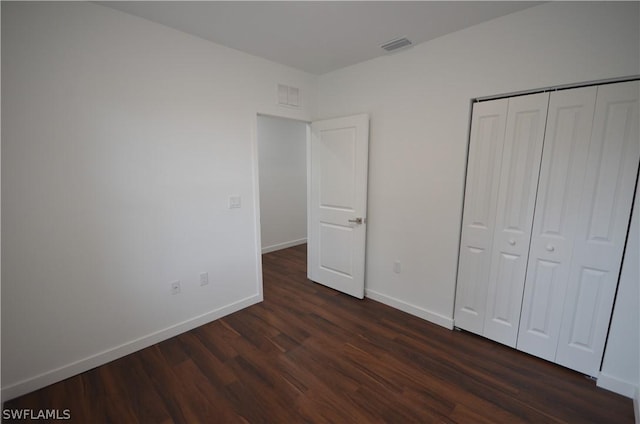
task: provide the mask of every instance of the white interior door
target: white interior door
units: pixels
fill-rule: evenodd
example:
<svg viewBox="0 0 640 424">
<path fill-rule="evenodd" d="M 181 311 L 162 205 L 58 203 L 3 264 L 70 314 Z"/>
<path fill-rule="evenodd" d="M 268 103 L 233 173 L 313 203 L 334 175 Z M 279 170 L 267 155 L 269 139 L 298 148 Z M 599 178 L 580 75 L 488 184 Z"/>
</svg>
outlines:
<svg viewBox="0 0 640 424">
<path fill-rule="evenodd" d="M 464 204 L 464 209 L 455 306 L 455 326 L 482 335 L 485 316 L 487 290 L 498 193 L 508 100 L 499 99 L 474 104 L 470 137 L 469 154 Z"/>
<path fill-rule="evenodd" d="M 639 112 L 638 106 L 640 85 L 638 81 L 598 86 L 596 105 L 586 170 L 576 221 L 576 233 L 569 273 L 568 283 L 556 357 L 557 363 L 592 376 L 598 376 L 619 275 L 628 226 L 640 155 Z"/>
<path fill-rule="evenodd" d="M 309 183 L 308 244 L 308 279 L 358 298 L 364 298 L 366 222 L 369 130 L 369 116 L 365 114 L 313 122 L 311 126 Z"/>
<path fill-rule="evenodd" d="M 531 233 L 545 129 L 549 93 L 544 93 L 509 98 L 506 130 L 502 161 L 495 227 L 490 269 L 484 332 L 486 337 L 515 348 L 517 338 Z"/>
<path fill-rule="evenodd" d="M 551 361 L 555 358 L 563 306 L 576 228 L 576 218 L 579 214 L 580 198 L 584 177 L 597 88 L 588 87 L 551 93 L 550 101 L 533 228 L 517 344 L 518 349 Z"/>
</svg>

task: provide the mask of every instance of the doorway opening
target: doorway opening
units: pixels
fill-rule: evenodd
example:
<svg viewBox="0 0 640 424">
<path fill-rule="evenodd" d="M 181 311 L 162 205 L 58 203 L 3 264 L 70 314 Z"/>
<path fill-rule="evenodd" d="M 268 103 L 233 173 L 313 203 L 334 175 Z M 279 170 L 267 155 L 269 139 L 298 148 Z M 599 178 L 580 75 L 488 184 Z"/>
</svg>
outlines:
<svg viewBox="0 0 640 424">
<path fill-rule="evenodd" d="M 367 113 L 306 123 L 278 117 L 258 115 L 256 129 L 257 183 L 258 187 L 260 242 L 261 253 L 275 252 L 283 249 L 306 244 L 308 248 L 307 259 L 307 279 L 360 299 L 364 298 L 369 121 Z"/>
<path fill-rule="evenodd" d="M 257 116 L 257 132 L 260 223 L 261 241 L 261 253 L 263 254 L 307 243 L 307 152 L 309 123 L 291 119 L 262 115 Z"/>
</svg>

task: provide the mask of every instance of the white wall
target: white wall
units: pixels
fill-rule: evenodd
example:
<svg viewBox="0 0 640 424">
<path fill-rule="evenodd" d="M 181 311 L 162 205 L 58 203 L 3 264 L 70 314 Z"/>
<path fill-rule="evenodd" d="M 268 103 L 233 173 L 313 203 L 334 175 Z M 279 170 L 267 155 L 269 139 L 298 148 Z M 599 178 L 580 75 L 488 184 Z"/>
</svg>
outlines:
<svg viewBox="0 0 640 424">
<path fill-rule="evenodd" d="M 265 253 L 305 243 L 307 238 L 307 173 L 306 160 L 307 124 L 303 122 L 267 116 L 258 116 L 259 181 L 260 193 L 260 211 L 262 252 Z"/>
<path fill-rule="evenodd" d="M 640 189 L 636 186 L 636 195 L 629 235 L 626 247 L 625 258 L 622 269 L 608 339 L 601 372 L 598 378 L 598 386 L 606 388 L 633 398 L 640 383 L 640 270 L 638 260 L 640 253 L 639 241 L 640 237 L 639 211 L 640 207 Z"/>
<path fill-rule="evenodd" d="M 640 74 L 640 16 L 638 3 L 593 3 L 551 2 L 457 32 L 394 54 L 321 76 L 319 80 L 318 114 L 320 118 L 366 112 L 371 115 L 368 241 L 366 295 L 448 327 L 452 326 L 456 274 L 470 115 L 470 102 L 472 98 L 557 85 Z M 394 260 L 402 261 L 402 274 L 393 273 Z M 638 257 L 627 257 L 627 266 L 638 268 Z M 623 369 L 633 369 L 633 364 L 627 364 Z"/>
<path fill-rule="evenodd" d="M 256 112 L 309 120 L 314 112 L 316 77 L 235 51 L 105 7 L 88 3 L 2 3 L 2 387 L 5 400 L 87 369 L 261 300 L 261 278 L 255 164 L 256 159 Z M 301 87 L 306 104 L 299 110 L 279 108 L 276 104 L 277 83 Z M 228 209 L 228 196 L 241 195 L 242 209 Z M 181 280 L 182 293 L 170 295 L 170 281 Z M 210 285 L 199 287 L 199 272 L 210 274 Z"/>
</svg>

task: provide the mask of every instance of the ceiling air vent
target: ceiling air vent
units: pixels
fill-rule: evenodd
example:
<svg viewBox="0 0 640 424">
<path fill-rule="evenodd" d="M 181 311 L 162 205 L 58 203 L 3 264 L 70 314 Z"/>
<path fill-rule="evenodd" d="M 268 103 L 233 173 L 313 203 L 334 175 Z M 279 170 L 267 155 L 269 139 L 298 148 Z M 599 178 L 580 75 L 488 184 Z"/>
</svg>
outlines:
<svg viewBox="0 0 640 424">
<path fill-rule="evenodd" d="M 412 42 L 408 39 L 406 37 L 402 37 L 402 38 L 395 39 L 384 44 L 380 46 L 383 49 L 388 52 L 392 52 L 400 49 L 408 47 L 412 45 Z"/>
</svg>

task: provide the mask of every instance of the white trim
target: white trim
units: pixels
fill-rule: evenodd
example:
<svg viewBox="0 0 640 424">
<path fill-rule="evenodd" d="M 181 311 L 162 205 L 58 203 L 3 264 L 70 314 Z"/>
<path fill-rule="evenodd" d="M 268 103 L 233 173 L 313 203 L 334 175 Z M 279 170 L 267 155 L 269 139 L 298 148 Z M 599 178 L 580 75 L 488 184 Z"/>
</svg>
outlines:
<svg viewBox="0 0 640 424">
<path fill-rule="evenodd" d="M 365 297 L 378 301 L 392 307 L 418 317 L 451 330 L 453 329 L 453 319 L 440 314 L 392 297 L 369 289 L 365 289 Z"/>
<path fill-rule="evenodd" d="M 306 213 L 307 225 L 307 237 L 309 237 L 312 231 L 311 216 L 311 182 L 311 143 L 312 143 L 311 139 L 312 135 L 311 130 L 311 123 L 308 123 L 306 129 L 306 174 L 307 182 L 306 186 L 307 194 Z M 309 280 L 313 280 L 312 275 L 312 270 L 310 266 L 312 262 L 311 249 L 307 248 L 307 277 Z"/>
<path fill-rule="evenodd" d="M 286 242 L 276 244 L 269 246 L 267 246 L 262 248 L 262 254 L 269 253 L 275 251 L 280 250 L 299 245 L 307 243 L 307 238 L 301 238 L 303 239 L 294 240 Z"/>
<path fill-rule="evenodd" d="M 256 277 L 257 291 L 260 298 L 263 298 L 263 275 L 261 253 L 261 218 L 259 176 L 259 161 L 258 138 L 258 113 L 252 115 L 251 126 L 251 153 L 252 171 L 253 185 L 254 215 L 255 219 L 254 224 L 254 236 L 256 263 Z"/>
<path fill-rule="evenodd" d="M 630 398 L 634 398 L 634 395 L 637 393 L 638 387 L 636 384 L 632 383 L 602 372 L 600 372 L 597 379 L 596 386 L 605 389 Z"/>
<path fill-rule="evenodd" d="M 262 301 L 262 294 L 256 294 L 241 300 L 174 325 L 88 357 L 13 384 L 2 388 L 2 400 L 9 400 L 31 392 L 102 365 L 153 345 L 240 310 Z"/>
<path fill-rule="evenodd" d="M 607 84 L 631 81 L 640 79 L 640 75 L 633 75 L 629 76 L 604 79 L 592 81 L 588 81 L 576 83 L 566 84 L 535 89 L 514 92 L 488 96 L 482 96 L 474 99 L 472 102 L 479 102 L 498 99 L 532 94 L 543 92 L 549 92 L 570 89 Z"/>
<path fill-rule="evenodd" d="M 636 424 L 640 424 L 640 387 L 636 387 L 634 399 L 634 404 L 635 422 Z"/>
</svg>

